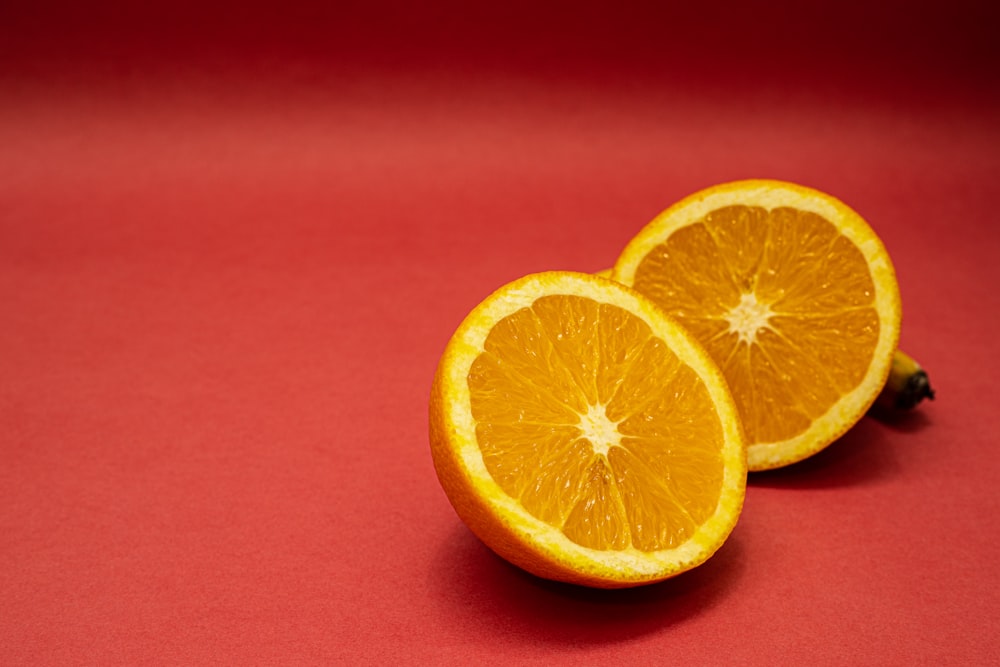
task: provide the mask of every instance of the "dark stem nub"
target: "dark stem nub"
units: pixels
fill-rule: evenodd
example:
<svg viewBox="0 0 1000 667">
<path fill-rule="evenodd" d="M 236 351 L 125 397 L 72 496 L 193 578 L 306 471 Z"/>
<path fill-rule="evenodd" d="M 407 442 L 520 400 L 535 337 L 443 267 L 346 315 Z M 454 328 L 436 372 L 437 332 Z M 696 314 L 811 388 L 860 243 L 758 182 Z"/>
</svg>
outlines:
<svg viewBox="0 0 1000 667">
<path fill-rule="evenodd" d="M 935 396 L 934 392 L 930 385 L 927 373 L 921 369 L 911 375 L 900 393 L 897 395 L 895 408 L 905 410 L 911 409 L 926 398 L 934 401 Z"/>
</svg>

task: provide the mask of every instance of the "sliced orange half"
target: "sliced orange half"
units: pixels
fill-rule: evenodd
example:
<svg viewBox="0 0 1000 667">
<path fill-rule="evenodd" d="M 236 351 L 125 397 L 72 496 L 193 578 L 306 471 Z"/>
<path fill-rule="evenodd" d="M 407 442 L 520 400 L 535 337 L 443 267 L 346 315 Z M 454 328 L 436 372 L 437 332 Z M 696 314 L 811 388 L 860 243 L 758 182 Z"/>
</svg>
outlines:
<svg viewBox="0 0 1000 667">
<path fill-rule="evenodd" d="M 598 587 L 626 587 L 662 580 L 701 564 L 721 546 L 736 523 L 743 502 L 746 480 L 745 445 L 735 405 L 719 369 L 692 336 L 643 296 L 613 281 L 585 274 L 550 272 L 528 276 L 505 286 L 480 303 L 459 326 L 439 362 L 430 399 L 430 444 L 439 481 L 461 519 L 496 553 L 524 569 L 545 578 Z"/>
<path fill-rule="evenodd" d="M 780 181 L 750 180 L 716 186 L 692 195 L 660 214 L 629 243 L 614 266 L 613 278 L 648 296 L 694 334 L 721 368 L 735 397 L 748 439 L 749 470 L 774 468 L 804 459 L 827 446 L 864 415 L 884 385 L 898 341 L 901 313 L 899 292 L 892 263 L 880 239 L 859 215 L 836 198 L 816 190 Z"/>
</svg>

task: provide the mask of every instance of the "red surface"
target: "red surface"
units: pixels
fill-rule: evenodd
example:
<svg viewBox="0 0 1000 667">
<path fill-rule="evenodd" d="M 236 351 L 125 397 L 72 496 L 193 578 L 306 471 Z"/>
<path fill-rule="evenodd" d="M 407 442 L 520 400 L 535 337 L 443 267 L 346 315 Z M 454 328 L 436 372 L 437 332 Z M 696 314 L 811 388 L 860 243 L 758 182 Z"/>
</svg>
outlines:
<svg viewBox="0 0 1000 667">
<path fill-rule="evenodd" d="M 0 657 L 3 664 L 761 664 L 984 665 L 999 662 L 997 380 L 1000 133 L 994 10 L 985 3 L 778 5 L 731 4 L 672 11 L 631 4 L 449 6 L 339 6 L 295 1 L 267 5 L 5 3 L 0 14 Z M 492 556 L 459 522 L 435 480 L 426 439 L 426 401 L 437 358 L 461 317 L 496 286 L 535 270 L 603 268 L 653 214 L 697 188 L 743 176 L 785 178 L 830 191 L 870 220 L 894 257 L 904 300 L 903 346 L 928 368 L 940 398 L 894 425 L 867 418 L 828 450 L 800 466 L 751 478 L 744 514 L 729 542 L 703 567 L 658 586 L 619 592 L 590 591 L 533 579 Z"/>
</svg>

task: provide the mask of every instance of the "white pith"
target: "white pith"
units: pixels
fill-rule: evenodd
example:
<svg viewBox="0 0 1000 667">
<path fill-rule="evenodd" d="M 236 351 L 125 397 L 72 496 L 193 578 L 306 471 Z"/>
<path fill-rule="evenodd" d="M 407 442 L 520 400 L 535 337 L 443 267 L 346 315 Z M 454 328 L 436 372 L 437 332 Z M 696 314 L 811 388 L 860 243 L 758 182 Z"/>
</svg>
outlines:
<svg viewBox="0 0 1000 667">
<path fill-rule="evenodd" d="M 731 310 L 726 317 L 729 324 L 729 331 L 737 334 L 740 341 L 752 344 L 756 342 L 756 338 L 759 331 L 769 326 L 770 317 L 774 314 L 769 305 L 758 301 L 755 294 L 751 292 L 742 294 L 740 303 Z"/>
<path fill-rule="evenodd" d="M 608 418 L 604 405 L 590 405 L 588 412 L 580 416 L 579 428 L 582 432 L 582 436 L 592 444 L 595 453 L 606 456 L 612 446 L 620 446 L 621 436 L 616 423 Z"/>
</svg>

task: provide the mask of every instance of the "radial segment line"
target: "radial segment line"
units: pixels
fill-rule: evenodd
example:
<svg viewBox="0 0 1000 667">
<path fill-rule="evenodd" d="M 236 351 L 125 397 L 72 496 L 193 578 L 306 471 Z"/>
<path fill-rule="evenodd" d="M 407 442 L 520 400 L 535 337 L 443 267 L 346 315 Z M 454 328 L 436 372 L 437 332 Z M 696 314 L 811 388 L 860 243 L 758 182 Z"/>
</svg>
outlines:
<svg viewBox="0 0 1000 667">
<path fill-rule="evenodd" d="M 619 515 L 622 519 L 626 535 L 627 546 L 633 546 L 632 532 L 628 514 L 623 495 L 616 477 L 614 469 L 605 454 L 596 454 L 595 456 L 600 458 L 608 473 L 610 481 L 609 490 L 613 500 L 614 505 L 617 507 Z"/>
<path fill-rule="evenodd" d="M 610 405 L 617 397 L 625 377 L 631 373 L 640 355 L 637 351 L 628 361 L 627 367 L 624 368 L 620 374 L 620 380 L 605 405 Z M 635 347 L 640 352 L 647 342 L 654 337 L 651 332 Z M 601 332 L 598 328 L 598 347 L 601 343 Z"/>
<path fill-rule="evenodd" d="M 732 287 L 738 292 L 743 291 L 737 278 L 733 272 L 733 268 L 730 262 L 724 259 L 725 257 L 715 232 L 705 219 L 702 219 L 701 223 L 716 249 L 728 276 Z M 759 265 L 759 257 L 757 262 Z"/>
<path fill-rule="evenodd" d="M 491 417 L 489 423 L 494 424 L 508 426 L 526 425 L 553 428 L 573 428 L 579 431 L 578 423 L 528 420 L 504 421 Z"/>
<path fill-rule="evenodd" d="M 622 380 L 616 388 L 606 405 L 609 405 L 617 399 L 624 383 L 624 378 L 632 373 L 633 369 L 638 362 L 638 357 L 641 356 L 641 347 L 643 347 L 652 339 L 657 338 L 651 334 L 643 343 L 640 348 L 640 352 L 635 354 L 629 365 L 628 369 L 622 374 Z M 660 398 L 661 394 L 653 392 L 642 401 L 638 403 L 634 403 L 629 406 L 631 408 L 621 420 L 618 420 L 618 424 L 637 414 Z M 677 365 L 663 381 L 662 386 L 668 386 L 680 371 L 681 367 L 686 364 L 678 358 Z"/>
<path fill-rule="evenodd" d="M 540 456 L 539 467 L 547 471 L 549 463 L 565 453 L 571 450 L 579 443 L 586 439 L 580 437 L 576 437 L 566 442 L 563 446 L 545 450 L 546 455 Z M 558 518 L 558 526 L 561 530 L 565 525 L 565 523 L 575 506 L 580 502 L 580 498 L 583 492 L 582 485 L 578 483 L 572 487 L 572 494 L 568 501 L 560 507 L 560 514 Z M 522 490 L 517 500 L 524 506 L 520 496 L 524 496 L 524 491 Z M 529 480 L 526 485 L 530 486 L 532 482 Z"/>
<path fill-rule="evenodd" d="M 813 358 L 803 348 L 778 329 L 774 327 L 770 327 L 773 332 L 780 338 L 786 342 L 789 346 L 807 358 Z M 815 364 L 819 367 L 821 375 L 825 378 L 831 387 L 837 388 L 838 384 L 829 373 L 823 364 Z M 762 348 L 762 352 L 767 358 L 769 362 L 773 365 L 774 361 L 772 356 L 766 350 Z"/>
<path fill-rule="evenodd" d="M 821 312 L 797 312 L 774 310 L 772 316 L 786 317 L 800 319 L 821 319 L 860 311 L 868 309 L 875 310 L 874 299 L 872 303 L 851 306 L 847 306 L 833 310 L 828 310 Z"/>
<path fill-rule="evenodd" d="M 660 475 L 655 472 L 642 458 L 630 450 L 626 450 L 630 453 L 630 464 L 642 469 L 642 474 L 646 476 L 647 481 L 651 482 L 664 491 L 665 494 L 675 506 L 675 507 L 696 529 L 699 524 L 691 515 L 682 501 L 678 499 L 676 493 L 668 484 L 664 482 Z M 616 472 L 614 467 L 609 460 L 609 465 L 614 473 Z M 617 486 L 618 475 L 613 475 Z M 625 517 L 628 518 L 627 512 Z"/>
<path fill-rule="evenodd" d="M 524 386 L 530 387 L 535 391 L 546 394 L 556 402 L 566 407 L 569 412 L 577 414 L 577 410 L 564 399 L 559 396 L 554 392 L 542 386 L 534 379 L 526 376 L 517 370 L 507 365 L 501 365 L 503 375 L 508 379 Z M 494 359 L 502 360 L 502 357 L 493 352 L 485 351 L 480 355 L 488 355 Z"/>
<path fill-rule="evenodd" d="M 734 333 L 730 328 L 721 329 L 710 337 L 704 340 L 699 340 L 706 348 L 708 344 L 724 338 L 729 335 Z M 724 363 L 719 363 L 719 367 L 724 367 L 730 361 L 738 346 L 740 341 L 738 335 L 736 342 L 731 348 L 726 358 Z M 686 319 L 701 321 L 722 322 L 726 322 L 725 318 L 717 317 L 702 317 L 700 318 L 690 317 Z"/>
<path fill-rule="evenodd" d="M 749 415 L 758 415 L 758 397 L 757 386 L 753 379 L 751 351 L 752 345 L 748 343 L 745 350 L 746 358 L 746 366 L 748 382 L 748 390 L 750 405 Z M 758 417 L 751 426 L 753 430 L 753 435 L 748 444 L 757 444 L 755 439 L 760 428 L 759 419 Z M 749 427 L 746 431 L 750 431 Z"/>
<path fill-rule="evenodd" d="M 771 226 L 766 218 L 764 222 L 761 226 L 763 229 L 763 237 L 761 241 L 760 251 L 757 255 L 752 264 L 749 271 L 750 280 L 749 291 L 755 292 L 759 278 L 760 270 L 766 251 L 769 246 L 771 238 Z M 724 263 L 732 283 L 740 293 L 745 291 L 737 276 L 733 275 L 732 270 L 732 264 L 727 261 Z M 715 233 L 707 223 L 703 223 L 714 243 L 722 256 L 721 246 Z M 754 206 L 747 206 L 750 210 L 762 207 Z M 770 216 L 770 209 L 764 209 L 767 216 Z"/>
<path fill-rule="evenodd" d="M 772 225 L 766 222 L 763 226 L 764 232 L 759 255 L 753 265 L 751 276 L 751 283 L 749 287 L 750 291 L 756 294 L 761 272 L 761 268 L 764 262 L 764 258 L 771 244 L 772 232 Z M 768 218 L 770 215 L 770 210 L 767 211 Z"/>
<path fill-rule="evenodd" d="M 583 403 L 588 404 L 590 403 L 585 390 L 578 383 L 574 374 L 569 370 L 572 366 L 564 356 L 552 335 L 548 330 L 542 319 L 534 309 L 534 304 L 532 304 L 532 314 L 539 323 L 539 327 L 543 334 L 549 342 L 552 348 L 553 353 L 567 370 L 567 375 L 576 387 L 583 399 Z M 591 369 L 595 375 L 594 380 L 595 392 L 596 390 L 596 365 Z M 564 400 L 558 399 L 572 410 L 572 406 Z"/>
<path fill-rule="evenodd" d="M 733 358 L 736 354 L 742 341 L 741 342 L 737 336 L 737 340 L 731 348 L 728 354 L 723 362 L 717 365 L 723 370 L 729 367 L 729 365 Z M 729 333 L 728 331 L 723 333 Z"/>
</svg>

